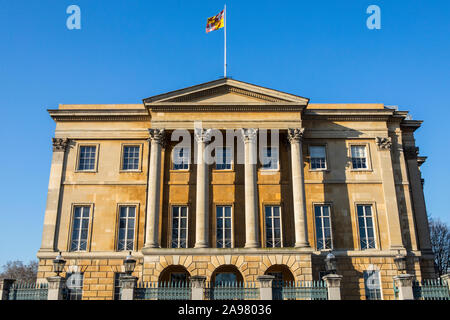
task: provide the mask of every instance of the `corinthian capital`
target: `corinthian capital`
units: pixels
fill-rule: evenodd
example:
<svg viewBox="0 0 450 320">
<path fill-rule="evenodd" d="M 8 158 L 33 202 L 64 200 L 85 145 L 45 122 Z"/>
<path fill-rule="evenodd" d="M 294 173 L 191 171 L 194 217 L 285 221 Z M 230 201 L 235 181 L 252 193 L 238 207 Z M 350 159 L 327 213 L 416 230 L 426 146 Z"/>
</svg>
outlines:
<svg viewBox="0 0 450 320">
<path fill-rule="evenodd" d="M 242 128 L 241 131 L 242 138 L 244 143 L 250 142 L 254 143 L 257 139 L 257 135 L 258 129 L 250 128 Z"/>
<path fill-rule="evenodd" d="M 377 145 L 380 150 L 390 150 L 392 146 L 392 141 L 391 137 L 376 137 L 376 141 Z"/>
<path fill-rule="evenodd" d="M 210 141 L 211 137 L 211 134 L 212 130 L 210 129 L 195 128 L 194 131 L 195 138 L 197 142 L 201 142 L 204 143 Z"/>
<path fill-rule="evenodd" d="M 67 138 L 52 138 L 53 150 L 54 152 L 61 151 L 59 152 L 64 152 L 67 148 L 69 143 L 69 139 Z"/>
<path fill-rule="evenodd" d="M 291 144 L 295 142 L 299 142 L 302 141 L 305 129 L 303 128 L 289 128 L 288 131 L 288 139 Z"/>
<path fill-rule="evenodd" d="M 148 129 L 149 131 L 149 139 L 151 142 L 155 142 L 161 145 L 165 144 L 164 143 L 165 134 L 165 130 L 163 129 Z"/>
</svg>

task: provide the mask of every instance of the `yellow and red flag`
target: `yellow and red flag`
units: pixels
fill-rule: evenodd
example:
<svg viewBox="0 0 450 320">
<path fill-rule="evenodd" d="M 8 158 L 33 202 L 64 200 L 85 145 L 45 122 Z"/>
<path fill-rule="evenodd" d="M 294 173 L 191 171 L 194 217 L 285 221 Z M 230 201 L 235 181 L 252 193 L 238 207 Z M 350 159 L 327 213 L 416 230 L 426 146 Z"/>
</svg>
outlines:
<svg viewBox="0 0 450 320">
<path fill-rule="evenodd" d="M 217 30 L 224 27 L 224 11 L 223 9 L 220 13 L 215 16 L 211 17 L 207 19 L 206 33 L 208 33 L 212 31 Z"/>
</svg>

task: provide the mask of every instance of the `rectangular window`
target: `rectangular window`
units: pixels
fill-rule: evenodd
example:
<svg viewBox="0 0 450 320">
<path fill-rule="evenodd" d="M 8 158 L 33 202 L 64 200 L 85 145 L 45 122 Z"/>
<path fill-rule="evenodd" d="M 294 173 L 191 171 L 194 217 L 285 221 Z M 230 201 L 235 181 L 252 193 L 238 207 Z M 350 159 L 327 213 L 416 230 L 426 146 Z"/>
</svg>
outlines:
<svg viewBox="0 0 450 320">
<path fill-rule="evenodd" d="M 311 146 L 309 147 L 310 155 L 310 160 L 311 170 L 315 170 L 326 169 L 326 150 L 325 146 Z"/>
<path fill-rule="evenodd" d="M 134 248 L 135 227 L 136 215 L 136 206 L 119 206 L 119 222 L 117 250 L 121 251 L 124 250 L 133 250 Z"/>
<path fill-rule="evenodd" d="M 317 250 L 332 249 L 332 234 L 330 216 L 330 205 L 314 205 L 315 219 L 316 232 L 317 242 Z"/>
<path fill-rule="evenodd" d="M 367 159 L 366 146 L 362 146 L 360 145 L 358 146 L 351 146 L 351 150 L 352 166 L 353 169 L 366 169 L 368 168 L 367 163 Z"/>
<path fill-rule="evenodd" d="M 188 208 L 185 206 L 172 206 L 172 235 L 171 248 L 187 248 L 187 212 Z"/>
<path fill-rule="evenodd" d="M 82 300 L 83 283 L 84 275 L 83 273 L 77 273 L 79 272 L 75 273 L 67 273 L 66 276 L 66 300 Z"/>
<path fill-rule="evenodd" d="M 281 221 L 280 206 L 265 206 L 265 217 L 266 239 L 266 247 L 282 247 L 281 226 Z"/>
<path fill-rule="evenodd" d="M 232 206 L 216 206 L 216 244 L 217 248 L 232 248 L 232 218 L 231 214 Z"/>
<path fill-rule="evenodd" d="M 173 149 L 173 170 L 187 170 L 189 169 L 190 159 L 190 148 L 186 147 L 177 147 Z"/>
<path fill-rule="evenodd" d="M 96 146 L 80 146 L 79 153 L 78 170 L 81 171 L 91 171 L 95 170 L 96 154 Z"/>
<path fill-rule="evenodd" d="M 380 300 L 382 299 L 381 294 L 381 289 L 380 272 L 377 270 L 369 270 L 363 272 L 366 298 L 368 300 Z"/>
<path fill-rule="evenodd" d="M 277 170 L 278 168 L 279 159 L 278 154 L 278 148 L 274 147 L 267 147 L 263 149 L 262 169 L 267 170 Z"/>
<path fill-rule="evenodd" d="M 360 242 L 361 249 L 366 249 L 375 248 L 374 226 L 373 222 L 372 205 L 357 205 L 357 211 L 359 228 Z"/>
<path fill-rule="evenodd" d="M 75 206 L 74 209 L 73 225 L 72 230 L 71 246 L 70 249 L 72 251 L 83 251 L 87 250 L 88 234 L 89 230 L 90 210 L 90 206 Z"/>
<path fill-rule="evenodd" d="M 140 146 L 123 146 L 122 170 L 139 170 L 140 150 Z"/>
<path fill-rule="evenodd" d="M 216 155 L 216 169 L 219 170 L 230 170 L 232 167 L 232 155 L 231 148 L 229 147 L 218 147 L 215 149 Z"/>
<path fill-rule="evenodd" d="M 127 274 L 120 272 L 116 272 L 114 275 L 114 300 L 121 300 L 121 288 L 120 277 Z"/>
</svg>

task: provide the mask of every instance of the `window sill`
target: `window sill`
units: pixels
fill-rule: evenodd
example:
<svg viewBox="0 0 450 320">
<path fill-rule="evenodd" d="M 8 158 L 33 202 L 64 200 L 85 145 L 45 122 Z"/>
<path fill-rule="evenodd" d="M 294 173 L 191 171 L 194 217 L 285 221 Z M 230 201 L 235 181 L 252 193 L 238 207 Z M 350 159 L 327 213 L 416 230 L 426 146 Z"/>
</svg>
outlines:
<svg viewBox="0 0 450 320">
<path fill-rule="evenodd" d="M 350 172 L 373 172 L 373 170 L 371 169 L 350 169 Z"/>
<path fill-rule="evenodd" d="M 234 172 L 234 171 L 233 167 L 232 169 L 212 169 L 212 172 Z"/>
<path fill-rule="evenodd" d="M 332 170 L 326 169 L 309 169 L 309 172 L 323 172 L 328 173 Z"/>
</svg>

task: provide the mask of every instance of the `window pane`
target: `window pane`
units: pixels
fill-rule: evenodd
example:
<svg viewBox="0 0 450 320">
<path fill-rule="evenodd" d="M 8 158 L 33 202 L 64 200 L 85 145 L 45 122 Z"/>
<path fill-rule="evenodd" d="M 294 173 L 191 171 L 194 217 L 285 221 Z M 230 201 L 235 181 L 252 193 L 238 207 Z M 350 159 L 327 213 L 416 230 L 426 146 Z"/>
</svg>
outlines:
<svg viewBox="0 0 450 320">
<path fill-rule="evenodd" d="M 80 146 L 79 164 L 78 169 L 79 170 L 94 170 L 96 150 L 96 146 Z"/>
<path fill-rule="evenodd" d="M 310 146 L 310 154 L 311 158 L 325 158 L 326 156 L 325 147 L 323 146 Z"/>
<path fill-rule="evenodd" d="M 138 170 L 139 168 L 138 163 L 139 165 L 139 154 L 140 146 L 124 146 L 123 159 L 123 165 L 122 169 L 125 170 Z"/>
<path fill-rule="evenodd" d="M 227 206 L 226 208 L 225 206 L 225 216 L 227 217 L 231 217 L 231 206 Z"/>
</svg>

